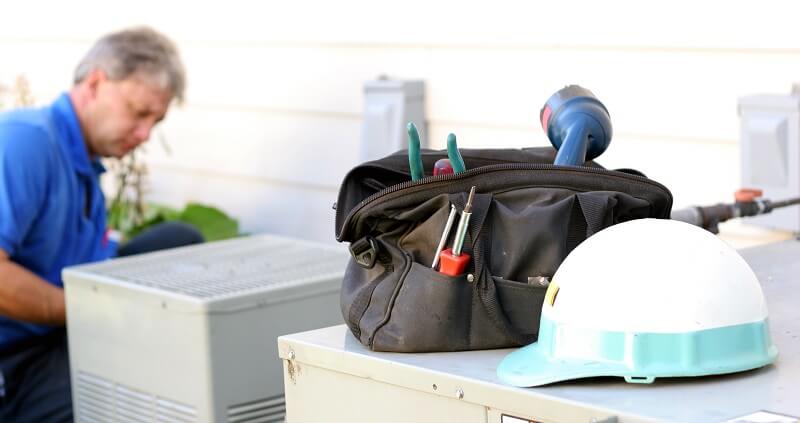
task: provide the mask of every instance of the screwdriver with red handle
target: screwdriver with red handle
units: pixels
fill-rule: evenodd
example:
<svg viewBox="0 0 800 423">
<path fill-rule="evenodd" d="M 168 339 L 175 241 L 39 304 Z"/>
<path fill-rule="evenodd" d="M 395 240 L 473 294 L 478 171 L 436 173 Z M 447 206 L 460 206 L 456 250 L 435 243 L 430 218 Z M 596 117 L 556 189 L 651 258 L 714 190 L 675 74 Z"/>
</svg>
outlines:
<svg viewBox="0 0 800 423">
<path fill-rule="evenodd" d="M 468 223 L 471 216 L 472 205 L 476 187 L 474 185 L 470 190 L 466 204 L 459 220 L 453 245 L 453 247 L 442 251 L 439 256 L 439 272 L 451 276 L 457 276 L 463 274 L 471 257 L 467 254 L 462 252 L 464 241 L 468 227 Z"/>
</svg>

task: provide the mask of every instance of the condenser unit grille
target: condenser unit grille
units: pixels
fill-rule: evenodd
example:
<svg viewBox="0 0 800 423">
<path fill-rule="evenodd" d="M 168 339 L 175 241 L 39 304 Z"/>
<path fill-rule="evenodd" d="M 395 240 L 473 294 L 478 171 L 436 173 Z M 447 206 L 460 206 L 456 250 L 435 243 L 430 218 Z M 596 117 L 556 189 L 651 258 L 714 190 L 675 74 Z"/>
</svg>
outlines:
<svg viewBox="0 0 800 423">
<path fill-rule="evenodd" d="M 227 409 L 228 423 L 264 423 L 283 422 L 285 418 L 285 399 L 283 395 L 280 395 L 260 400 L 231 406 Z"/>
<path fill-rule="evenodd" d="M 129 423 L 146 423 L 150 422 L 169 423 L 193 423 L 198 421 L 196 408 L 174 401 L 136 390 L 95 375 L 79 371 L 76 383 L 73 386 L 76 401 L 75 412 L 78 421 L 102 423 L 110 422 Z"/>
<path fill-rule="evenodd" d="M 311 249 L 303 242 L 272 237 L 254 237 L 250 239 L 240 239 L 235 242 L 220 242 L 189 247 L 156 254 L 150 254 L 81 267 L 86 271 L 134 284 L 181 294 L 205 300 L 209 300 L 266 288 L 279 288 L 302 284 L 334 275 L 340 275 L 345 263 L 342 252 L 334 249 L 323 249 L 316 245 Z"/>
</svg>

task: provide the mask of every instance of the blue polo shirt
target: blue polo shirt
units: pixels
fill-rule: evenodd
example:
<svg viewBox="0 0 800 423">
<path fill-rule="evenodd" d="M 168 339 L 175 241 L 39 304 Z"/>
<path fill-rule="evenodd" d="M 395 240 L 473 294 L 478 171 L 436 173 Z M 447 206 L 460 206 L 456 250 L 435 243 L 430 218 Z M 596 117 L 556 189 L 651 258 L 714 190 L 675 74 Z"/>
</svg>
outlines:
<svg viewBox="0 0 800 423">
<path fill-rule="evenodd" d="M 21 109 L 0 114 L 0 247 L 9 255 L 10 259 L 56 286 L 62 287 L 61 272 L 64 267 L 109 258 L 113 252 L 105 237 L 106 225 L 105 204 L 98 177 L 104 170 L 98 159 L 90 160 L 75 111 L 67 94 L 62 94 L 52 105 L 37 109 Z M 51 327 L 20 322 L 0 315 L 0 348 L 32 336 L 42 335 L 50 331 Z"/>
</svg>

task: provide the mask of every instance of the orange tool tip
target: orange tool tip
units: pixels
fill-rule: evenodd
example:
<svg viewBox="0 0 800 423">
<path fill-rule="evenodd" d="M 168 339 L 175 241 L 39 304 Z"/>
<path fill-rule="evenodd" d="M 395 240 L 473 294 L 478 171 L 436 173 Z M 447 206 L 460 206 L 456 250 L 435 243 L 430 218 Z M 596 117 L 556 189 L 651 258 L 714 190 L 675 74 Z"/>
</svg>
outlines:
<svg viewBox="0 0 800 423">
<path fill-rule="evenodd" d="M 451 276 L 457 276 L 463 274 L 471 257 L 467 254 L 463 253 L 458 256 L 453 255 L 452 248 L 448 248 L 440 253 L 439 272 Z"/>
<path fill-rule="evenodd" d="M 759 189 L 741 188 L 734 193 L 735 201 L 738 202 L 751 202 L 763 195 L 763 191 Z"/>
</svg>

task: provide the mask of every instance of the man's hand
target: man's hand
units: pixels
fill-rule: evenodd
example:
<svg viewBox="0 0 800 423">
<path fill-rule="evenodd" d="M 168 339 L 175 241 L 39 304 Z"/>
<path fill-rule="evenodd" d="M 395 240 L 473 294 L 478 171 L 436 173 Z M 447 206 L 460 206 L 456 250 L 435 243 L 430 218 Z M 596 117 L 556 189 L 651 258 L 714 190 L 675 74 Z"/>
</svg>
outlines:
<svg viewBox="0 0 800 423">
<path fill-rule="evenodd" d="M 28 270 L 9 259 L 8 254 L 0 248 L 0 314 L 13 319 L 33 323 L 63 326 L 66 320 L 65 311 L 65 302 L 63 289 L 55 286 Z"/>
</svg>

